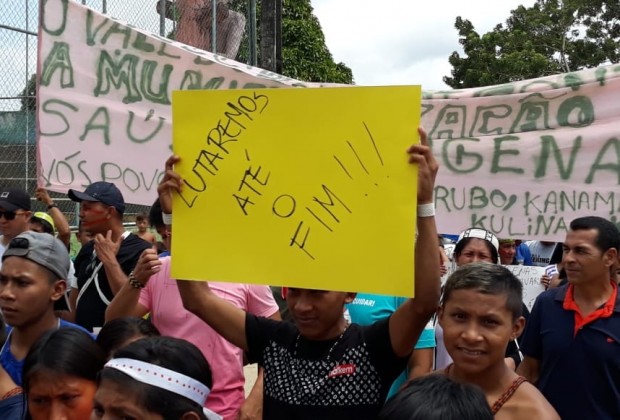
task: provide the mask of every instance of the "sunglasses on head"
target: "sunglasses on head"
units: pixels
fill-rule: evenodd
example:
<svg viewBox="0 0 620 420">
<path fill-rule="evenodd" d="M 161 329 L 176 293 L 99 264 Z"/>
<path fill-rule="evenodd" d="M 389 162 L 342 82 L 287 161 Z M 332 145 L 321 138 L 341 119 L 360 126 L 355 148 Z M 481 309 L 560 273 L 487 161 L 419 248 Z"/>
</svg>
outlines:
<svg viewBox="0 0 620 420">
<path fill-rule="evenodd" d="M 0 218 L 3 217 L 8 221 L 14 220 L 17 215 L 22 214 L 24 214 L 22 212 L 18 213 L 14 211 L 0 211 Z"/>
</svg>

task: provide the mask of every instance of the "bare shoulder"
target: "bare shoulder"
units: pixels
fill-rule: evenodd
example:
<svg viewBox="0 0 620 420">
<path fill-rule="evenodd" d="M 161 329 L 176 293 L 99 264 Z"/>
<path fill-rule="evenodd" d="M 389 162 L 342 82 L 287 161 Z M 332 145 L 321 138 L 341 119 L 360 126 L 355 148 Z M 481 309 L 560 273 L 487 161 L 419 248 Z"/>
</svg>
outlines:
<svg viewBox="0 0 620 420">
<path fill-rule="evenodd" d="M 533 418 L 543 420 L 559 420 L 560 418 L 556 411 L 535 386 L 528 382 L 524 382 L 517 390 L 513 396 L 498 413 L 495 419 L 508 419 Z"/>
<path fill-rule="evenodd" d="M 138 233 L 137 234 L 139 237 L 147 242 L 155 244 L 156 242 L 156 238 L 154 234 L 148 231 L 143 233 L 142 234 Z"/>
</svg>

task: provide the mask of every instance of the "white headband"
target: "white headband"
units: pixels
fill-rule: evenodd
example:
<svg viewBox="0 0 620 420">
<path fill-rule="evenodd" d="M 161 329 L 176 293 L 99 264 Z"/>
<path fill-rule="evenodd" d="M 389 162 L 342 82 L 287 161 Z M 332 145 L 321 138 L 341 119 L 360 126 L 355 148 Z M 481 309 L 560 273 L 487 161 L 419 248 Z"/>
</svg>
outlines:
<svg viewBox="0 0 620 420">
<path fill-rule="evenodd" d="M 499 250 L 499 242 L 496 236 L 492 233 L 486 230 L 477 228 L 471 228 L 462 232 L 459 237 L 457 243 L 466 238 L 476 238 L 485 240 L 491 243 L 496 250 Z"/>
<path fill-rule="evenodd" d="M 151 385 L 177 394 L 187 398 L 195 402 L 203 407 L 210 392 L 209 388 L 200 382 L 190 377 L 160 366 L 132 359 L 123 358 L 109 360 L 104 366 L 118 370 L 126 374 L 137 381 Z"/>
</svg>

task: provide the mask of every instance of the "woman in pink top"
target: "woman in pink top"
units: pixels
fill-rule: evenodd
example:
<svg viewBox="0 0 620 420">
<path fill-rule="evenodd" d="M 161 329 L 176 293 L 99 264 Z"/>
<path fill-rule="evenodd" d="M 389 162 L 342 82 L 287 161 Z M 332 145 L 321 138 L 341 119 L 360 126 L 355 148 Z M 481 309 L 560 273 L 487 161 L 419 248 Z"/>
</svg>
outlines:
<svg viewBox="0 0 620 420">
<path fill-rule="evenodd" d="M 206 402 L 206 407 L 228 420 L 236 420 L 238 413 L 260 413 L 262 409 L 262 372 L 246 401 L 244 394 L 243 353 L 239 348 L 231 344 L 200 319 L 184 309 L 175 280 L 170 277 L 170 257 L 159 258 L 153 249 L 144 251 L 133 273 L 133 278 L 145 287 L 135 287 L 128 283 L 124 285 L 106 310 L 106 322 L 119 317 L 128 316 L 143 316 L 150 312 L 152 321 L 162 335 L 185 339 L 198 347 L 208 361 L 213 371 L 213 386 Z M 278 307 L 268 286 L 210 282 L 212 289 L 220 296 L 242 309 L 259 316 L 280 319 Z"/>
</svg>

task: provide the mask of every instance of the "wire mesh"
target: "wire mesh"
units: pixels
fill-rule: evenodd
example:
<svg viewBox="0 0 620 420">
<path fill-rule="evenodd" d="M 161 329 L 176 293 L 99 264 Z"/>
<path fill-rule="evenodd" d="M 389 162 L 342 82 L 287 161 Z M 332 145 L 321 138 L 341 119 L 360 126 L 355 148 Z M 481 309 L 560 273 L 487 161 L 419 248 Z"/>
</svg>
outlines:
<svg viewBox="0 0 620 420">
<path fill-rule="evenodd" d="M 36 129 L 35 78 L 37 62 L 37 36 L 39 0 L 1 0 L 0 5 L 0 61 L 4 70 L 0 73 L 0 190 L 11 187 L 24 188 L 33 198 L 36 188 Z M 257 49 L 250 45 L 252 37 L 248 37 L 248 12 L 251 4 L 255 4 L 254 0 L 68 0 L 79 2 L 93 9 L 154 33 L 184 42 L 188 44 L 247 62 L 250 51 Z M 71 226 L 75 229 L 78 221 L 77 216 L 78 207 L 63 194 L 49 193 L 65 214 Z M 133 222 L 137 213 L 148 211 L 146 206 L 128 205 L 125 214 L 125 222 Z M 45 210 L 44 205 L 33 201 L 33 211 Z M 126 197 L 126 201 L 131 202 L 131 197 Z"/>
</svg>

